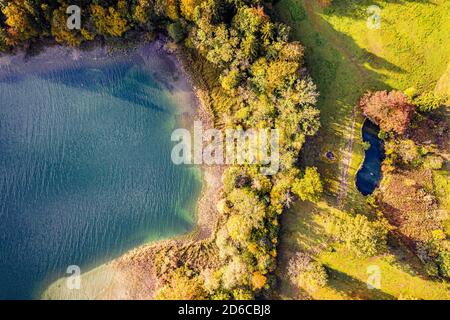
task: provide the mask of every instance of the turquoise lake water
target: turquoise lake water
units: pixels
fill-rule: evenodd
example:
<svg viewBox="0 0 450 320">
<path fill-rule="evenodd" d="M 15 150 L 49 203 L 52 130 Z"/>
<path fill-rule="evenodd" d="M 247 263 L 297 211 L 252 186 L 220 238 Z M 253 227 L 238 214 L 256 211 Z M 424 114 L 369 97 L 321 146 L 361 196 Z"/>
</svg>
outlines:
<svg viewBox="0 0 450 320">
<path fill-rule="evenodd" d="M 52 48 L 38 56 L 25 59 L 21 56 L 0 59 L 0 299 L 36 299 L 44 288 L 53 281 L 65 274 L 68 265 L 78 265 L 84 272 L 123 253 L 132 248 L 149 241 L 187 232 L 193 228 L 195 206 L 201 187 L 201 174 L 197 167 L 175 166 L 170 159 L 171 147 L 170 134 L 177 126 L 178 116 L 192 109 L 192 93 L 173 61 L 152 46 L 124 54 L 118 54 L 105 58 L 104 48 L 82 53 L 61 48 Z"/>
</svg>

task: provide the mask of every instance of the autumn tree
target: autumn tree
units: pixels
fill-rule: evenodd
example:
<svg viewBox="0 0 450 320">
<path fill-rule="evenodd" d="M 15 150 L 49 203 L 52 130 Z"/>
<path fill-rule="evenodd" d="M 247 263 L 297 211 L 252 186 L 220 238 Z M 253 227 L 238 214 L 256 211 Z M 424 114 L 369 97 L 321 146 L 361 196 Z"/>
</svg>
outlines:
<svg viewBox="0 0 450 320">
<path fill-rule="evenodd" d="M 188 20 L 194 20 L 194 17 L 195 9 L 201 2 L 201 0 L 180 0 L 180 10 L 183 17 Z"/>
<path fill-rule="evenodd" d="M 414 110 L 414 106 L 408 101 L 408 97 L 399 91 L 392 91 L 388 93 L 387 91 L 379 91 L 372 93 L 370 92 L 365 94 L 360 100 L 359 104 L 366 116 L 379 125 L 382 130 L 387 131 L 393 131 L 399 134 L 404 134 L 410 123 Z"/>
<path fill-rule="evenodd" d="M 99 5 L 91 5 L 90 8 L 92 17 L 94 21 L 97 32 L 102 35 L 119 37 L 123 35 L 129 28 L 127 20 L 113 7 L 105 8 Z"/>
<path fill-rule="evenodd" d="M 53 11 L 53 14 L 51 24 L 51 33 L 57 42 L 67 44 L 71 46 L 77 46 L 81 44 L 82 38 L 78 30 L 69 30 L 67 27 L 67 16 L 65 7 L 61 7 Z"/>
<path fill-rule="evenodd" d="M 154 13 L 153 11 L 154 7 L 154 1 L 150 0 L 138 0 L 135 6 L 132 14 L 133 18 L 139 25 L 144 27 L 148 29 L 152 29 L 153 28 L 151 18 Z"/>
<path fill-rule="evenodd" d="M 2 9 L 2 11 L 6 18 L 7 32 L 8 37 L 6 39 L 7 44 L 11 45 L 15 45 L 21 41 L 25 41 L 31 39 L 35 37 L 39 34 L 39 29 L 34 17 L 35 13 L 35 9 L 33 3 L 29 1 L 20 1 L 17 0 L 13 1 L 9 1 L 7 5 Z"/>
<path fill-rule="evenodd" d="M 253 273 L 251 281 L 252 283 L 253 288 L 257 290 L 263 288 L 267 282 L 267 277 L 260 272 L 258 271 Z"/>
<path fill-rule="evenodd" d="M 197 276 L 192 276 L 187 274 L 191 272 L 183 267 L 175 270 L 169 277 L 168 281 L 157 293 L 156 298 L 159 300 L 204 300 L 207 298 L 207 294 L 203 286 L 203 281 Z"/>
<path fill-rule="evenodd" d="M 328 276 L 325 269 L 319 262 L 315 261 L 307 254 L 303 252 L 298 252 L 290 258 L 288 262 L 288 276 L 292 283 L 303 288 L 310 292 L 314 291 L 326 285 L 328 281 Z"/>
</svg>

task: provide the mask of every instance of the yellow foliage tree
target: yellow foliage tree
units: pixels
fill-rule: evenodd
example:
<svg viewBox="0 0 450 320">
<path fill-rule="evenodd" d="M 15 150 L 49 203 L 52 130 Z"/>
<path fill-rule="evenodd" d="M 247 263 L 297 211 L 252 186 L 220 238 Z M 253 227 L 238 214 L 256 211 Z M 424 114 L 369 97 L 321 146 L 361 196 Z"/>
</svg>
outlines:
<svg viewBox="0 0 450 320">
<path fill-rule="evenodd" d="M 91 14 L 94 20 L 95 25 L 98 33 L 104 35 L 114 36 L 119 37 L 129 29 L 126 19 L 122 17 L 118 11 L 112 7 L 110 7 L 107 9 L 99 5 L 91 5 Z"/>
<path fill-rule="evenodd" d="M 67 16 L 64 8 L 60 6 L 60 8 L 53 11 L 51 23 L 51 33 L 57 42 L 67 44 L 71 46 L 77 46 L 81 44 L 82 40 L 79 35 L 77 30 L 69 30 L 67 27 Z"/>
<path fill-rule="evenodd" d="M 178 268 L 170 277 L 168 283 L 159 290 L 156 296 L 156 299 L 161 300 L 204 300 L 207 298 L 207 294 L 203 287 L 203 282 L 197 277 L 187 277 L 185 268 Z"/>
<path fill-rule="evenodd" d="M 15 45 L 19 41 L 24 41 L 32 38 L 38 35 L 38 31 L 33 24 L 31 19 L 29 9 L 28 11 L 24 3 L 21 5 L 22 2 L 11 1 L 1 10 L 6 17 L 6 24 L 8 27 L 7 31 L 8 35 L 6 42 L 10 45 Z"/>
<path fill-rule="evenodd" d="M 167 0 L 166 3 L 165 8 L 165 12 L 168 18 L 169 18 L 174 21 L 179 19 L 179 15 L 178 4 L 177 0 Z"/>
<path fill-rule="evenodd" d="M 180 3 L 180 7 L 181 13 L 184 18 L 188 20 L 193 20 L 194 16 L 195 7 L 199 5 L 201 2 L 201 0 L 181 0 Z"/>
<path fill-rule="evenodd" d="M 265 285 L 267 281 L 267 278 L 260 272 L 254 272 L 252 276 L 252 282 L 253 288 L 257 290 L 263 288 Z"/>
</svg>

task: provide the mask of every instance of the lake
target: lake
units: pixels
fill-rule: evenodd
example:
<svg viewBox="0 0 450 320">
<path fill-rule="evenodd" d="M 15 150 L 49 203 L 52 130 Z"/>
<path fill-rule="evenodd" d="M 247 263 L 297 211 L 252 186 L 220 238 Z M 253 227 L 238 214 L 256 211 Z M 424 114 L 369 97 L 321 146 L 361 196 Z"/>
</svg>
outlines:
<svg viewBox="0 0 450 320">
<path fill-rule="evenodd" d="M 69 265 L 77 265 L 84 272 L 146 242 L 189 232 L 195 224 L 195 210 L 201 187 L 201 173 L 198 167 L 177 166 L 172 163 L 170 156 L 173 145 L 170 136 L 182 115 L 192 114 L 196 106 L 192 90 L 173 58 L 168 56 L 155 44 L 124 53 L 107 54 L 107 49 L 97 49 L 87 52 L 57 47 L 48 49 L 35 57 L 5 56 L 0 58 L 0 299 L 36 299 L 44 288 L 53 281 L 65 275 Z"/>
<path fill-rule="evenodd" d="M 362 131 L 363 142 L 369 142 L 370 146 L 365 152 L 365 157 L 361 169 L 357 172 L 356 181 L 356 185 L 359 191 L 365 196 L 372 194 L 375 189 L 377 188 L 382 177 L 381 164 L 385 157 L 384 152 L 384 145 L 382 140 L 377 136 L 380 130 L 378 126 L 366 119 L 363 126 Z"/>
</svg>

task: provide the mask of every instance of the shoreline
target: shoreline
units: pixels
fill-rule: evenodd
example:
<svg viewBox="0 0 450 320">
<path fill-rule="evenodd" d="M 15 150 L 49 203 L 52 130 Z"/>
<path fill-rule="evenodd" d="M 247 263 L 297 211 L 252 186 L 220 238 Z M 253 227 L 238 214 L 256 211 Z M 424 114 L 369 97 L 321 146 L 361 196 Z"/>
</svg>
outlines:
<svg viewBox="0 0 450 320">
<path fill-rule="evenodd" d="M 82 299 L 112 300 L 119 299 L 153 299 L 162 282 L 158 276 L 155 262 L 159 252 L 166 250 L 184 250 L 195 244 L 206 244 L 214 239 L 219 217 L 216 206 L 221 195 L 222 183 L 221 179 L 225 166 L 214 166 L 200 165 L 202 186 L 196 205 L 193 219 L 195 223 L 193 228 L 190 232 L 166 239 L 158 240 L 143 244 L 108 262 L 102 264 L 81 275 L 81 288 L 77 290 L 69 290 L 65 284 L 68 278 L 64 277 L 54 282 L 41 293 L 40 298 L 49 300 Z M 213 118 L 202 98 L 202 92 L 195 84 L 192 78 L 185 68 L 186 59 L 178 53 L 178 48 L 173 51 L 167 48 L 167 42 L 158 38 L 150 43 L 158 46 L 157 50 L 163 50 L 168 58 L 182 74 L 191 88 L 193 97 L 193 120 L 201 121 L 204 127 L 213 127 Z M 180 114 L 182 122 L 186 116 L 191 116 L 188 111 Z"/>
</svg>

